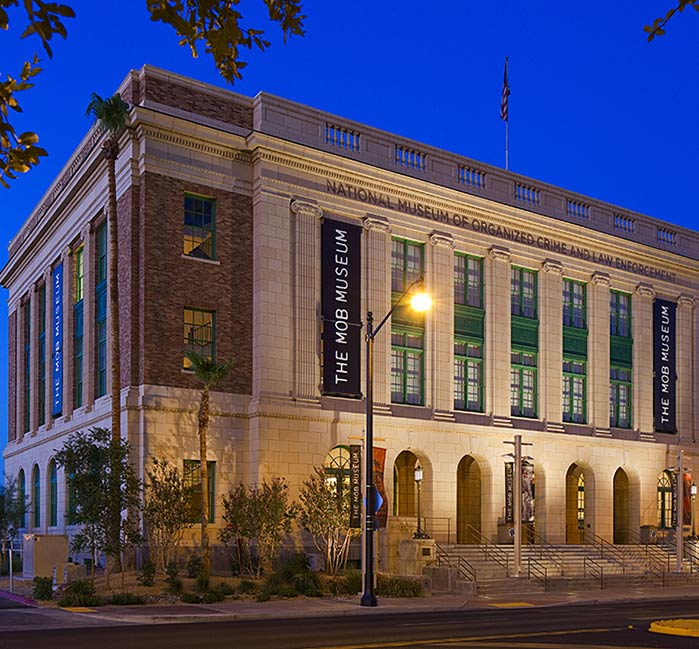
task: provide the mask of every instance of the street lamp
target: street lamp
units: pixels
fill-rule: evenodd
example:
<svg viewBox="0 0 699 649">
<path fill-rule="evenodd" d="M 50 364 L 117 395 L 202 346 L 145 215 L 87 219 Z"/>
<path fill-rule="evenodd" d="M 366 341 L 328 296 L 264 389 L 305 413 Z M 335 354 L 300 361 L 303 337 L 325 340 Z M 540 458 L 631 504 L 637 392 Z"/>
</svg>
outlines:
<svg viewBox="0 0 699 649">
<path fill-rule="evenodd" d="M 421 483 L 423 479 L 423 470 L 418 460 L 414 470 L 414 477 L 417 487 L 417 528 L 413 538 L 418 539 L 422 539 L 429 538 L 428 534 L 421 528 Z"/>
<path fill-rule="evenodd" d="M 691 535 L 694 540 L 696 538 L 695 525 L 695 501 L 697 493 L 697 485 L 693 482 L 690 487 L 691 501 L 691 527 L 692 531 Z"/>
<path fill-rule="evenodd" d="M 373 322 L 373 313 L 369 310 L 367 314 L 366 347 L 366 420 L 365 453 L 365 494 L 364 559 L 364 589 L 361 600 L 361 606 L 376 607 L 377 602 L 374 590 L 374 559 L 373 536 L 375 521 L 375 504 L 373 474 L 373 345 L 375 337 L 405 297 L 412 293 L 410 304 L 415 311 L 423 312 L 431 308 L 432 300 L 424 291 L 424 280 L 422 276 L 410 284 L 378 325 L 374 329 Z"/>
</svg>

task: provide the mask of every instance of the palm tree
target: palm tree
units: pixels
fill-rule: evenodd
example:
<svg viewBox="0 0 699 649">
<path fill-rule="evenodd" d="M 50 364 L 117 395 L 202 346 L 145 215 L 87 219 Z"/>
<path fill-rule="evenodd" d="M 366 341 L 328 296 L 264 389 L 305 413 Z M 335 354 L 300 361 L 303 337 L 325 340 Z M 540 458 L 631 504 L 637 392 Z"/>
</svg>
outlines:
<svg viewBox="0 0 699 649">
<path fill-rule="evenodd" d="M 212 358 L 202 356 L 188 349 L 185 354 L 196 379 L 203 384 L 198 414 L 198 429 L 200 448 L 201 510 L 200 514 L 201 536 L 202 569 L 201 578 L 206 584 L 210 575 L 210 557 L 208 532 L 209 508 L 207 452 L 207 435 L 210 419 L 210 405 L 209 398 L 210 388 L 215 387 L 223 381 L 231 368 L 233 360 L 223 363 L 218 363 Z"/>
<path fill-rule="evenodd" d="M 109 291 L 109 313 L 111 357 L 111 435 L 113 448 L 117 448 L 121 441 L 121 411 L 120 394 L 121 388 L 120 355 L 118 275 L 118 228 L 115 171 L 116 162 L 119 152 L 119 138 L 127 127 L 129 106 L 118 93 L 106 99 L 93 92 L 86 111 L 86 116 L 92 116 L 99 122 L 107 136 L 102 145 L 102 153 L 107 163 L 108 181 L 108 207 L 107 212 L 109 247 L 109 270 L 108 275 Z M 116 508 L 112 513 L 112 532 L 110 536 L 110 544 L 116 562 L 120 566 L 119 540 L 121 513 L 118 509 L 118 497 L 115 493 L 111 500 Z M 119 476 L 114 476 L 113 489 L 117 489 L 120 483 Z"/>
</svg>

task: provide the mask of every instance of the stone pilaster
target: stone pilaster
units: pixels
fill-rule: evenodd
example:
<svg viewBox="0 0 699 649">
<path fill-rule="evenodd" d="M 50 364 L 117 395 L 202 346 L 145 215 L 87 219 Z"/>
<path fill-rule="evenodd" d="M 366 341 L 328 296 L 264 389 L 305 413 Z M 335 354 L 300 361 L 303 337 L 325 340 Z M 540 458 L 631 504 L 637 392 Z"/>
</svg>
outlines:
<svg viewBox="0 0 699 649">
<path fill-rule="evenodd" d="M 454 246 L 453 237 L 449 234 L 433 231 L 429 238 L 431 245 L 426 277 L 426 288 L 433 298 L 433 309 L 426 317 L 426 340 L 430 343 L 426 345 L 428 376 L 432 387 L 430 401 L 437 418 L 452 418 L 453 404 L 453 334 L 454 312 Z"/>
<path fill-rule="evenodd" d="M 36 433 L 38 425 L 38 405 L 39 379 L 38 375 L 39 363 L 39 342 L 38 338 L 39 322 L 39 284 L 35 282 L 30 292 L 30 398 L 30 402 L 28 405 L 30 413 L 29 422 L 30 422 L 29 429 L 32 434 Z"/>
<path fill-rule="evenodd" d="M 562 432 L 562 315 L 563 267 L 560 262 L 548 259 L 542 265 L 542 271 L 539 275 L 539 352 L 538 356 L 539 412 L 546 423 L 547 429 L 556 432 Z"/>
<path fill-rule="evenodd" d="M 364 311 L 372 311 L 376 326 L 391 308 L 391 229 L 387 219 L 373 215 L 369 215 L 363 219 L 363 226 L 366 231 L 365 244 L 362 257 L 363 295 L 366 301 Z M 373 389 L 374 407 L 390 404 L 391 356 L 390 323 L 386 323 L 386 331 L 381 332 L 374 340 Z"/>
<path fill-rule="evenodd" d="M 24 351 L 26 330 L 25 326 L 26 310 L 26 304 L 29 299 L 25 297 L 19 301 L 16 312 L 16 353 L 15 381 L 17 398 L 12 407 L 15 407 L 16 439 L 21 441 L 26 432 L 24 411 L 25 413 L 25 393 L 24 370 Z"/>
<path fill-rule="evenodd" d="M 96 361 L 96 335 L 95 318 L 96 310 L 95 295 L 97 264 L 96 256 L 97 250 L 95 235 L 95 229 L 92 224 L 88 224 L 83 230 L 82 234 L 83 244 L 83 285 L 84 289 L 83 306 L 83 403 L 91 411 L 95 399 L 96 389 L 96 377 L 95 373 Z M 74 404 L 74 385 L 69 385 L 67 391 L 70 401 L 66 414 L 72 411 Z"/>
<path fill-rule="evenodd" d="M 292 365 L 293 371 L 292 393 L 298 399 L 310 400 L 318 398 L 320 381 L 320 333 L 319 322 L 321 289 L 320 284 L 320 224 L 323 213 L 322 209 L 316 204 L 293 199 L 290 206 L 291 212 L 295 215 L 294 224 L 295 233 L 294 244 L 294 276 L 293 310 L 294 316 L 293 339 L 294 344 Z"/>
<path fill-rule="evenodd" d="M 648 284 L 642 283 L 637 286 L 632 302 L 633 363 L 633 427 L 642 433 L 653 434 L 653 331 L 652 327 L 653 315 L 653 301 L 656 294 L 654 288 Z"/>
<path fill-rule="evenodd" d="M 485 261 L 485 395 L 485 412 L 491 414 L 495 425 L 510 425 L 510 379 L 511 327 L 511 303 L 509 298 L 511 291 L 511 254 L 509 249 L 499 246 L 492 246 Z"/>
<path fill-rule="evenodd" d="M 609 434 L 609 428 L 610 330 L 610 277 L 605 273 L 597 272 L 592 275 L 588 290 L 588 351 L 587 374 L 587 392 L 588 422 L 599 434 Z"/>
<path fill-rule="evenodd" d="M 677 304 L 676 358 L 677 376 L 676 390 L 677 400 L 677 408 L 676 412 L 679 441 L 685 443 L 691 442 L 693 438 L 694 406 L 695 401 L 692 389 L 694 385 L 693 361 L 691 351 L 694 347 L 693 332 L 693 325 L 695 313 L 695 299 L 687 295 L 680 295 Z"/>
</svg>

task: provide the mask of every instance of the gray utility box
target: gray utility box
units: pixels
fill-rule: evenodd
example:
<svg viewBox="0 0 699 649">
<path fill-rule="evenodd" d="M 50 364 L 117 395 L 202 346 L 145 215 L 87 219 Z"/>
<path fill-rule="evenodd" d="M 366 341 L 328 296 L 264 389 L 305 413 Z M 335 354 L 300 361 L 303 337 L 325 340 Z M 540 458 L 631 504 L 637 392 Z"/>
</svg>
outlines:
<svg viewBox="0 0 699 649">
<path fill-rule="evenodd" d="M 66 564 L 68 559 L 68 537 L 64 535 L 51 535 L 23 534 L 23 577 L 31 579 L 37 576 L 54 577 L 54 567 L 58 565 L 62 566 Z"/>
</svg>

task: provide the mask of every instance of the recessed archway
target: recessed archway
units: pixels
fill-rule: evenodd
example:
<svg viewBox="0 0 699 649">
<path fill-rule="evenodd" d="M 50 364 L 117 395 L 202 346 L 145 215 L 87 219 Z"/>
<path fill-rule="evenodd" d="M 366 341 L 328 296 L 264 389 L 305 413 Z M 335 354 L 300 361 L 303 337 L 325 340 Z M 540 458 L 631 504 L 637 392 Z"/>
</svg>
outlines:
<svg viewBox="0 0 699 649">
<path fill-rule="evenodd" d="M 594 475 L 589 467 L 574 462 L 569 468 L 566 475 L 566 544 L 580 544 L 584 542 L 584 530 L 594 531 Z"/>
<path fill-rule="evenodd" d="M 629 544 L 630 516 L 631 509 L 630 496 L 629 479 L 626 473 L 622 468 L 618 468 L 614 475 L 613 486 L 613 542 L 616 544 Z"/>
<path fill-rule="evenodd" d="M 416 455 L 411 451 L 405 450 L 398 455 L 394 463 L 393 474 L 394 481 L 393 485 L 394 495 L 394 500 L 393 512 L 395 516 L 417 517 L 417 488 L 415 480 L 415 466 L 418 459 Z"/>
<path fill-rule="evenodd" d="M 478 543 L 481 530 L 481 470 L 475 459 L 471 456 L 464 456 L 459 464 L 457 470 L 457 543 L 464 544 L 471 544 Z"/>
</svg>

